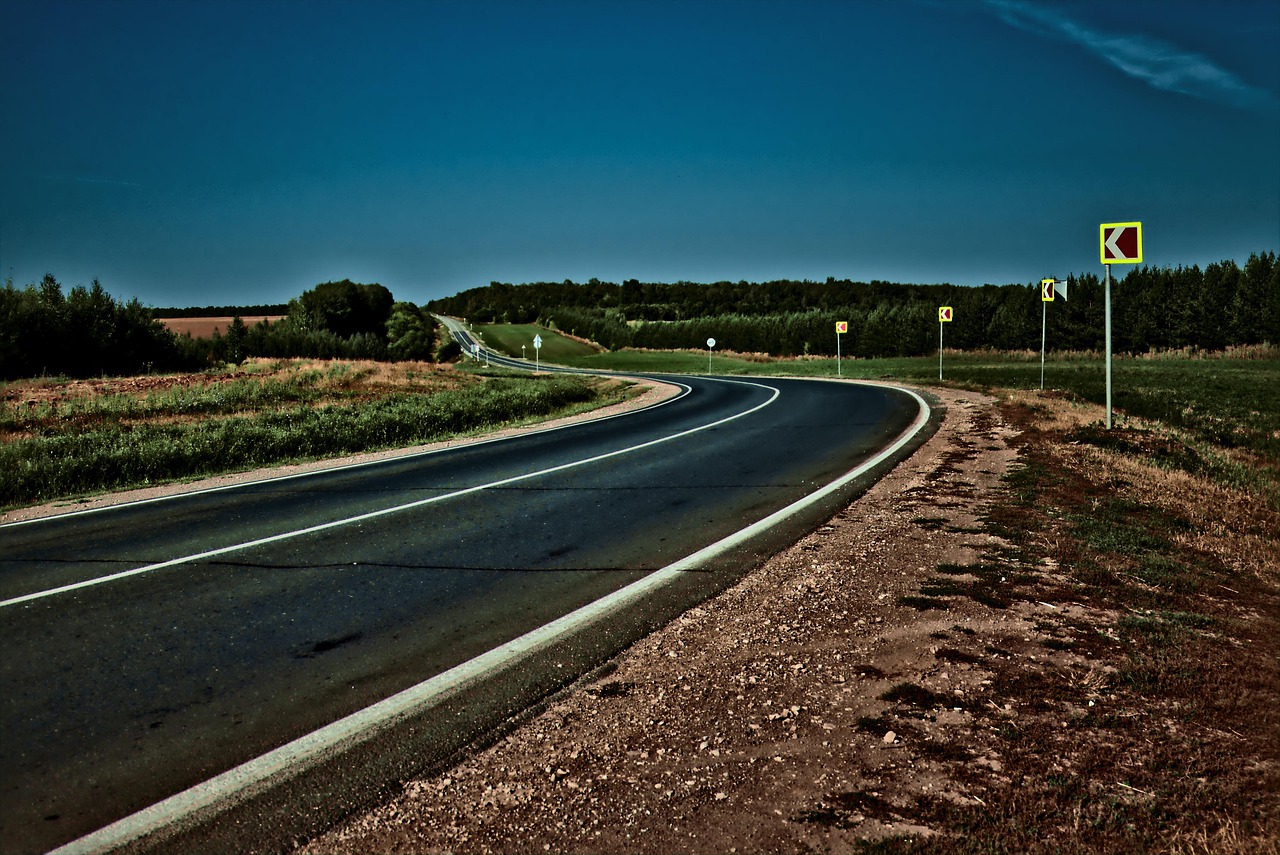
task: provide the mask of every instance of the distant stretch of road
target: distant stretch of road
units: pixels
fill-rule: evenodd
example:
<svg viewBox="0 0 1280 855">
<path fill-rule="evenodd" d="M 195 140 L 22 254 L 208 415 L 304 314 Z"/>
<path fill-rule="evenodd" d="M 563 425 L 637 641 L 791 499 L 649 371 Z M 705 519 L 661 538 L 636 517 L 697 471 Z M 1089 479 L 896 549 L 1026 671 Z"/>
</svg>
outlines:
<svg viewBox="0 0 1280 855">
<path fill-rule="evenodd" d="M 44 851 L 73 841 L 194 787 L 249 792 L 259 759 L 346 717 L 486 656 L 560 618 L 625 590 L 661 570 L 692 580 L 689 598 L 726 583 L 845 500 L 859 484 L 851 479 L 810 510 L 766 527 L 770 534 L 678 563 L 712 544 L 736 544 L 735 533 L 851 473 L 922 422 L 922 402 L 902 391 L 851 383 L 682 377 L 677 399 L 625 416 L 391 460 L 0 527 L 0 837 L 5 851 Z M 612 619 L 541 663 L 533 660 L 518 670 L 542 694 L 582 670 L 688 604 L 669 594 L 654 594 L 652 612 Z M 369 751 L 378 761 L 447 744 L 445 713 L 399 713 L 419 738 L 397 736 Z M 484 703 L 470 698 L 447 714 L 477 733 L 509 713 L 528 700 Z M 247 846 L 283 839 L 303 809 L 278 807 L 239 826 L 269 826 L 235 839 Z M 353 806 L 376 786 L 353 774 L 344 786 Z M 308 811 L 342 811 L 339 797 L 326 796 Z"/>
</svg>

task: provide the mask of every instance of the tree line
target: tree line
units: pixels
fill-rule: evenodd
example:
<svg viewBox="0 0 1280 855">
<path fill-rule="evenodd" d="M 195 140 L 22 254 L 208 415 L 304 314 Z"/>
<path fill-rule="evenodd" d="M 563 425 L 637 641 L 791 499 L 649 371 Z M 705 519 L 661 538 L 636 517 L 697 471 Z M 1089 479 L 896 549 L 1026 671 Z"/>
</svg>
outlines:
<svg viewBox="0 0 1280 855">
<path fill-rule="evenodd" d="M 970 287 L 842 280 L 696 283 L 586 282 L 513 284 L 496 282 L 429 303 L 432 310 L 478 322 L 540 323 L 592 340 L 608 348 L 698 348 L 711 336 L 725 349 L 781 355 L 835 355 L 835 322 L 848 322 L 850 331 L 839 342 L 843 354 L 863 357 L 924 355 L 938 348 L 938 306 L 952 305 L 955 319 L 946 327 L 945 344 L 954 348 L 1039 349 L 1043 309 L 1051 349 L 1097 351 L 1104 348 L 1104 287 L 1101 277 L 1090 273 L 1066 277 L 1068 299 L 1042 305 L 1039 283 Z M 1112 284 L 1113 348 L 1122 354 L 1181 348 L 1217 350 L 1236 345 L 1280 344 L 1280 270 L 1275 251 L 1253 254 L 1242 268 L 1231 260 L 1200 266 L 1168 268 L 1136 267 Z"/>
<path fill-rule="evenodd" d="M 283 316 L 288 310 L 288 304 L 264 304 L 251 306 L 219 306 L 150 308 L 151 315 L 158 319 L 181 318 L 196 318 L 246 316 Z"/>
<path fill-rule="evenodd" d="M 119 302 L 95 279 L 90 287 L 75 286 L 67 293 L 50 273 L 39 284 L 16 288 L 10 280 L 0 292 L 0 379 L 51 375 L 72 377 L 119 376 L 149 372 L 198 370 L 254 357 L 364 358 L 382 360 L 433 360 L 448 343 L 439 334 L 438 323 L 430 313 L 412 303 L 395 301 L 388 289 L 378 284 L 366 285 L 345 280 L 319 284 L 288 303 L 283 320 L 248 327 L 239 316 L 245 312 L 229 306 L 219 316 L 234 315 L 226 332 L 204 340 L 174 333 L 157 321 L 154 312 L 133 299 Z"/>
</svg>

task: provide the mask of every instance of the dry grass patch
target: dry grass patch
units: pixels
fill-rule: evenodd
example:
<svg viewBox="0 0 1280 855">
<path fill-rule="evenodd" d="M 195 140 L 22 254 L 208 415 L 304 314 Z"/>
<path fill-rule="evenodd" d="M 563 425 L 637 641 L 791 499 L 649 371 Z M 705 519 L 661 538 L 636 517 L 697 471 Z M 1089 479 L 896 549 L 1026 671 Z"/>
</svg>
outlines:
<svg viewBox="0 0 1280 855">
<path fill-rule="evenodd" d="M 0 506 L 15 506 L 308 460 L 403 447 L 583 411 L 627 399 L 635 390 L 619 381 L 553 375 L 488 377 L 428 363 L 383 363 L 367 361 L 256 360 L 230 372 L 193 375 L 5 384 L 0 418 Z"/>
</svg>

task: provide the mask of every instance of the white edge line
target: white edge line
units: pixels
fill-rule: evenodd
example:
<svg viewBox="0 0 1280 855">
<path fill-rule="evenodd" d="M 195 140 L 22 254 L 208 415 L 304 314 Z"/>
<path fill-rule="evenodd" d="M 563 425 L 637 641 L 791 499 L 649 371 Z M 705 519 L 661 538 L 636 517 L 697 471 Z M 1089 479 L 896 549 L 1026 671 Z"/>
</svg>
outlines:
<svg viewBox="0 0 1280 855">
<path fill-rule="evenodd" d="M 781 394 L 780 390 L 762 384 L 745 381 L 725 380 L 720 382 L 738 383 L 763 388 L 773 393 L 768 399 L 754 407 L 713 422 L 636 445 L 556 466 L 458 490 L 451 492 L 346 518 L 218 548 L 80 581 L 57 587 L 24 594 L 0 601 L 0 609 L 103 584 L 158 570 L 202 560 L 341 527 L 417 508 L 466 495 L 574 468 L 640 450 L 722 425 L 751 414 L 774 403 Z"/>
<path fill-rule="evenodd" d="M 799 511 L 819 501 L 884 462 L 903 447 L 926 425 L 932 412 L 923 398 L 910 389 L 891 387 L 912 396 L 920 406 L 917 418 L 890 446 L 831 483 L 739 531 L 587 605 L 459 665 L 164 800 L 51 851 L 48 855 L 86 855 L 109 852 L 183 819 L 227 810 L 269 785 L 273 779 L 289 780 L 345 746 L 359 744 L 451 697 L 496 669 L 524 660 L 570 634 L 617 611 Z"/>
<path fill-rule="evenodd" d="M 533 429 L 512 435 L 464 440 L 451 445 L 402 454 L 394 455 L 394 449 L 382 449 L 392 452 L 393 456 L 314 469 L 309 471 L 247 480 L 215 487 L 209 487 L 96 507 L 69 511 L 26 519 L 0 523 L 0 531 L 10 528 L 68 519 L 73 517 L 192 497 L 201 495 L 329 474 L 398 461 L 411 460 L 422 457 L 549 433 L 576 427 L 644 413 L 682 399 L 691 392 L 691 387 L 674 380 L 662 380 L 637 375 L 635 379 L 665 383 L 682 388 L 681 393 L 638 409 L 590 418 L 567 424 Z M 451 440 L 446 439 L 433 442 L 447 442 Z M 240 473 L 224 473 L 233 476 Z"/>
</svg>

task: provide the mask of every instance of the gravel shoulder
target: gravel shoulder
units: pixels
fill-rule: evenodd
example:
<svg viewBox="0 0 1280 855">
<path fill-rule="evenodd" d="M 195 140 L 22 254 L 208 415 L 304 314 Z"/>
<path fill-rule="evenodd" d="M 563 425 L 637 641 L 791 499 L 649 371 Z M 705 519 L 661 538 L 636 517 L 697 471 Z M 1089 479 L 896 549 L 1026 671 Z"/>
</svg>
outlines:
<svg viewBox="0 0 1280 855">
<path fill-rule="evenodd" d="M 931 831 L 896 814 L 891 806 L 924 794 L 975 807 L 982 801 L 973 788 L 949 773 L 946 760 L 954 732 L 973 721 L 965 701 L 980 694 L 991 675 L 978 664 L 940 659 L 938 632 L 1005 636 L 1029 632 L 1034 616 L 1023 609 L 992 611 L 976 603 L 929 614 L 901 604 L 940 563 L 971 563 L 999 540 L 982 532 L 981 516 L 1016 456 L 993 399 L 979 393 L 934 389 L 948 413 L 939 433 L 847 509 L 736 585 L 638 643 L 615 662 L 610 674 L 577 686 L 509 735 L 442 774 L 405 782 L 401 796 L 311 841 L 302 853 L 499 851 L 700 852 L 847 850 L 858 841 Z M 895 705 L 879 696 L 906 680 L 957 702 L 894 730 L 866 726 Z M 999 775 L 1000 759 L 980 753 L 971 761 Z M 871 793 L 858 802 L 832 803 L 842 793 Z"/>
</svg>

